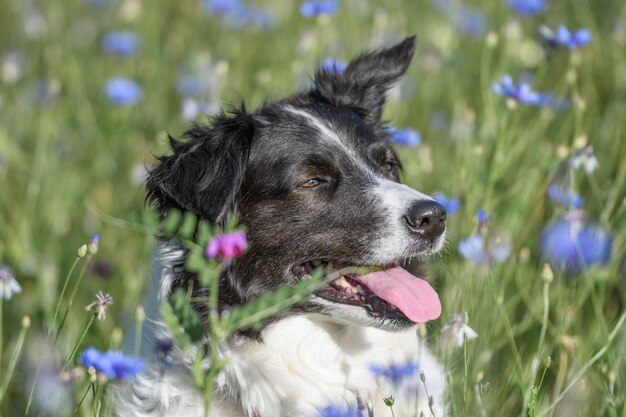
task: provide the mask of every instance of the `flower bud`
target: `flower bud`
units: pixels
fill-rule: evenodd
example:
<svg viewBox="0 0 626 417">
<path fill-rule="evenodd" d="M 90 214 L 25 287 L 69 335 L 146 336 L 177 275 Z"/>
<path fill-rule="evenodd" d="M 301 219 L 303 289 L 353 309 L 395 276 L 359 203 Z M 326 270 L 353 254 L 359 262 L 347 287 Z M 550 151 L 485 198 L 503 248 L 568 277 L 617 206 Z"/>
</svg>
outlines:
<svg viewBox="0 0 626 417">
<path fill-rule="evenodd" d="M 96 232 L 93 236 L 92 240 L 89 245 L 88 248 L 88 250 L 91 255 L 95 255 L 97 253 L 99 245 L 99 234 L 97 233 Z"/>
</svg>

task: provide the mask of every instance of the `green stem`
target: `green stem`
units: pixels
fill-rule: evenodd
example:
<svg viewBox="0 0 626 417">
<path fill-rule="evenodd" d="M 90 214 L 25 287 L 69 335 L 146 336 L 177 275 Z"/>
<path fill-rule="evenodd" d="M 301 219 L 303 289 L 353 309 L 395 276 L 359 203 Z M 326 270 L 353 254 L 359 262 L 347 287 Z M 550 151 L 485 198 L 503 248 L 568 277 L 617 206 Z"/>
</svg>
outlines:
<svg viewBox="0 0 626 417">
<path fill-rule="evenodd" d="M 48 335 L 50 335 L 52 331 L 56 326 L 56 322 L 62 301 L 64 297 L 65 293 L 71 277 L 77 265 L 81 258 L 79 255 L 74 261 L 68 273 L 65 278 L 64 284 L 56 306 L 55 311 L 53 318 L 52 324 L 48 330 Z"/>
<path fill-rule="evenodd" d="M 75 284 L 72 290 L 68 303 L 68 305 L 60 324 L 55 337 L 54 346 L 58 340 L 63 329 L 67 318 L 70 311 L 73 305 L 75 297 L 86 270 L 93 255 L 91 254 L 86 255 L 86 259 Z"/>
<path fill-rule="evenodd" d="M 96 316 L 95 312 L 94 314 L 92 314 L 90 318 L 86 324 L 84 329 L 79 339 L 75 345 L 71 353 L 66 362 L 66 368 L 69 367 L 74 358 L 84 339 L 89 329 L 95 320 Z"/>
<path fill-rule="evenodd" d="M 525 393 L 521 417 L 527 416 L 527 414 L 529 403 L 533 390 L 542 352 L 548 325 L 549 305 L 549 287 L 550 283 L 548 280 L 544 280 L 543 291 L 543 313 L 542 324 L 537 352 L 533 358 L 531 364 L 531 368 L 529 380 L 529 385 Z"/>
<path fill-rule="evenodd" d="M 8 370 L 6 371 L 5 378 L 0 389 L 0 404 L 1 404 L 9 384 L 12 378 L 13 373 L 18 360 L 21 354 L 25 338 L 27 331 L 30 326 L 30 319 L 26 317 L 23 320 L 21 330 L 19 334 L 15 349 L 9 363 Z"/>
<path fill-rule="evenodd" d="M 81 398 L 81 399 L 75 408 L 73 413 L 71 414 L 75 415 L 77 414 L 85 399 L 90 391 L 94 385 L 93 383 L 89 383 L 85 392 Z"/>
<path fill-rule="evenodd" d="M 3 342 L 3 313 L 2 315 L 3 307 L 3 297 L 0 297 L 0 367 L 1 369 L 2 362 Z"/>
<path fill-rule="evenodd" d="M 547 414 L 558 405 L 568 392 L 580 379 L 587 371 L 594 364 L 607 352 L 610 346 L 626 321 L 626 310 L 624 310 L 617 323 L 608 337 L 607 342 L 573 377 L 568 385 L 552 403 L 552 404 L 542 411 L 537 417 L 541 417 Z"/>
<path fill-rule="evenodd" d="M 293 295 L 277 302 L 277 303 L 262 310 L 256 312 L 238 321 L 233 327 L 235 330 L 252 326 L 259 321 L 278 313 L 283 310 L 299 302 L 302 298 L 302 294 L 293 294 Z M 310 287 L 310 291 L 313 292 L 323 287 L 330 282 L 341 277 L 342 275 L 353 274 L 361 275 L 371 271 L 371 269 L 364 267 L 346 267 L 329 274 L 323 279 L 318 280 L 316 284 Z"/>
</svg>

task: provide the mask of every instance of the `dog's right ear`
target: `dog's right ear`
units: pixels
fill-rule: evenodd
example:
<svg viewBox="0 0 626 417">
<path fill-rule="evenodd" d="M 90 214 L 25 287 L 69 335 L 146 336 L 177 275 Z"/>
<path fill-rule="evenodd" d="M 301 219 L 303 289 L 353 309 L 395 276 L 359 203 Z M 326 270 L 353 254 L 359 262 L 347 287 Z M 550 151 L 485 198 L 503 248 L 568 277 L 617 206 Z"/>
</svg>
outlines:
<svg viewBox="0 0 626 417">
<path fill-rule="evenodd" d="M 193 212 L 196 216 L 221 225 L 236 208 L 237 200 L 244 176 L 254 130 L 253 117 L 242 108 L 234 109 L 231 115 L 221 114 L 214 119 L 211 126 L 196 125 L 184 134 L 191 139 L 184 142 L 169 138 L 173 155 L 159 157 L 159 162 L 150 172 L 146 181 L 147 197 L 159 210 L 163 219 L 172 208 Z"/>
<path fill-rule="evenodd" d="M 336 105 L 349 107 L 371 125 L 374 126 L 380 123 L 386 92 L 397 82 L 407 69 L 415 52 L 416 46 L 416 36 L 405 39 L 401 42 L 389 48 L 362 54 L 350 62 L 343 72 L 321 68 L 316 72 L 313 90 L 309 93 L 315 96 L 320 96 Z"/>
</svg>

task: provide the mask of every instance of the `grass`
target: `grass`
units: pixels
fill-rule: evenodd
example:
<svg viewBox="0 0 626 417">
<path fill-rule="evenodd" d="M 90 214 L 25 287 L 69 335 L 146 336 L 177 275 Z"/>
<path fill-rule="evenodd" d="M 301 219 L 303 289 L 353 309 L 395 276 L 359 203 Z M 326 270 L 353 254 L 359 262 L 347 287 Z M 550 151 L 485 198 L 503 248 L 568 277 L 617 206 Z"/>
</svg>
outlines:
<svg viewBox="0 0 626 417">
<path fill-rule="evenodd" d="M 141 172 L 157 155 L 167 151 L 166 131 L 178 136 L 190 122 L 182 119 L 178 79 L 184 73 L 199 73 L 212 88 L 197 99 L 210 102 L 237 103 L 244 98 L 249 109 L 302 88 L 317 64 L 328 56 L 346 61 L 364 48 L 377 47 L 417 33 L 419 49 L 403 83 L 392 94 L 384 115 L 396 126 L 420 130 L 423 144 L 416 148 L 399 149 L 406 183 L 429 194 L 440 191 L 462 198 L 461 210 L 450 217 L 447 249 L 430 265 L 430 274 L 443 302 L 443 318 L 428 324 L 428 338 L 437 347 L 440 329 L 454 312 L 467 312 L 470 326 L 480 334 L 461 349 L 439 353 L 448 373 L 450 410 L 452 416 L 626 416 L 626 341 L 624 323 L 626 284 L 626 143 L 622 127 L 626 108 L 626 7 L 620 2 L 582 0 L 550 3 L 547 12 L 523 19 L 508 8 L 505 1 L 468 3 L 485 14 L 488 30 L 476 36 L 458 31 L 447 14 L 426 1 L 342 2 L 340 14 L 308 21 L 299 15 L 298 5 L 276 0 L 258 3 L 276 15 L 276 26 L 268 30 L 226 27 L 223 19 L 200 12 L 200 1 L 120 0 L 105 8 L 85 1 L 43 2 L 11 0 L 0 4 L 0 185 L 0 264 L 10 265 L 24 292 L 2 302 L 1 389 L 0 415 L 24 415 L 33 376 L 43 352 L 59 363 L 89 345 L 102 349 L 123 347 L 124 334 L 134 327 L 136 307 L 145 303 L 154 243 L 154 218 L 145 211 Z M 564 211 L 546 198 L 546 188 L 557 180 L 583 195 L 586 218 L 599 223 L 614 234 L 610 261 L 570 278 L 556 271 L 551 283 L 542 278 L 543 263 L 538 243 L 542 229 Z M 476 231 L 476 211 L 481 208 L 496 215 L 488 230 L 511 243 L 513 252 L 506 262 L 475 266 L 457 253 L 458 243 Z M 531 74 L 533 88 L 567 98 L 571 104 L 564 112 L 521 105 L 511 108 L 503 97 L 491 93 L 491 85 L 505 74 Z M 593 44 L 580 50 L 545 53 L 534 34 L 541 23 L 591 29 Z M 106 80 L 114 76 L 131 77 L 143 87 L 143 101 L 127 108 L 113 105 L 103 91 Z M 124 29 L 136 32 L 143 45 L 137 56 L 123 58 L 103 52 L 99 42 L 108 31 Z M 582 143 L 592 144 L 601 166 L 591 175 L 569 169 L 567 160 Z M 93 321 L 84 309 L 101 289 L 114 297 L 106 320 Z M 94 232 L 101 234 L 98 252 L 75 263 L 77 248 L 90 241 Z M 87 377 L 74 386 L 72 407 L 60 411 L 70 414 L 88 388 Z M 49 326 L 67 313 L 62 334 L 55 342 L 47 338 Z M 93 415 L 96 404 L 89 393 L 76 412 L 80 415 Z M 46 23 L 44 31 L 33 36 L 37 15 Z M 18 78 L 11 75 L 10 59 L 22 70 Z M 67 290 L 63 290 L 69 269 L 74 269 Z M 40 83 L 46 82 L 50 91 L 45 95 Z M 69 307 L 68 299 L 75 287 L 75 298 Z"/>
</svg>

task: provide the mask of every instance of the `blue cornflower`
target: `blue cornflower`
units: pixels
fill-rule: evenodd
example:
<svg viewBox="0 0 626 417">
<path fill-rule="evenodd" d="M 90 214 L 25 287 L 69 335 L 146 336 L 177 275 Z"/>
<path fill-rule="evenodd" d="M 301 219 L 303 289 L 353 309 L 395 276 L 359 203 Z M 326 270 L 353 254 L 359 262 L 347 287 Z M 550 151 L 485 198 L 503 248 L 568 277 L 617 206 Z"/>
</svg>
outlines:
<svg viewBox="0 0 626 417">
<path fill-rule="evenodd" d="M 336 0 L 328 0 L 324 1 L 306 1 L 301 4 L 300 9 L 301 15 L 307 18 L 313 18 L 323 14 L 330 15 L 334 15 L 338 13 L 339 9 L 339 2 Z"/>
<path fill-rule="evenodd" d="M 211 14 L 222 15 L 228 14 L 233 12 L 242 6 L 241 0 L 204 0 L 202 3 L 202 7 L 203 11 Z"/>
<path fill-rule="evenodd" d="M 465 258 L 469 260 L 475 265 L 480 265 L 492 262 L 501 262 L 506 260 L 510 255 L 512 249 L 510 244 L 502 239 L 489 236 L 486 239 L 482 234 L 475 233 L 460 242 L 458 248 L 460 254 Z"/>
<path fill-rule="evenodd" d="M 118 105 L 132 105 L 138 103 L 143 98 L 143 91 L 139 85 L 130 79 L 120 77 L 116 77 L 107 81 L 105 89 L 107 95 L 112 102 Z"/>
<path fill-rule="evenodd" d="M 455 213 L 459 210 L 461 205 L 461 201 L 459 197 L 448 198 L 445 194 L 440 192 L 433 195 L 433 199 L 445 208 L 448 215 L 451 215 Z"/>
<path fill-rule="evenodd" d="M 227 24 L 235 28 L 250 27 L 254 27 L 262 29 L 272 29 L 276 24 L 276 17 L 269 11 L 258 7 L 245 6 L 234 9 L 228 16 Z"/>
<path fill-rule="evenodd" d="M 111 351 L 101 352 L 91 347 L 84 350 L 81 354 L 81 362 L 88 368 L 94 368 L 96 372 L 107 377 L 109 380 L 127 380 L 142 372 L 145 367 L 143 359 L 125 355 L 121 352 L 117 351 Z"/>
<path fill-rule="evenodd" d="M 330 58 L 327 58 L 322 61 L 321 66 L 323 69 L 329 72 L 335 72 L 340 73 L 344 72 L 347 66 L 343 61 L 338 60 Z"/>
<path fill-rule="evenodd" d="M 556 203 L 567 207 L 580 208 L 584 204 L 584 200 L 578 193 L 574 191 L 560 186 L 556 184 L 551 184 L 548 188 L 547 192 L 548 196 L 552 201 Z"/>
<path fill-rule="evenodd" d="M 85 367 L 89 368 L 93 367 L 97 372 L 101 373 L 105 373 L 108 368 L 108 361 L 105 354 L 102 353 L 93 347 L 89 347 L 81 353 L 81 361 Z"/>
<path fill-rule="evenodd" d="M 545 0 L 507 0 L 509 7 L 518 13 L 522 15 L 526 16 L 543 12 L 546 9 L 547 5 Z"/>
<path fill-rule="evenodd" d="M 318 417 L 363 417 L 363 415 L 358 409 L 351 407 L 346 408 L 337 406 L 328 406 L 319 412 Z"/>
<path fill-rule="evenodd" d="M 102 40 L 102 47 L 106 52 L 123 56 L 132 56 L 139 52 L 141 48 L 141 43 L 139 38 L 135 33 L 127 31 L 120 31 L 118 32 L 109 32 Z"/>
<path fill-rule="evenodd" d="M 541 235 L 540 249 L 544 257 L 554 268 L 562 271 L 567 275 L 575 275 L 590 265 L 606 263 L 610 258 L 612 246 L 612 239 L 610 233 L 604 228 L 598 224 L 586 223 L 579 219 L 572 219 L 565 218 L 556 221 L 546 227 Z"/>
<path fill-rule="evenodd" d="M 400 130 L 391 127 L 386 129 L 388 135 L 391 142 L 399 145 L 411 147 L 416 147 L 420 145 L 421 141 L 421 137 L 420 133 L 412 129 L 404 129 Z"/>
<path fill-rule="evenodd" d="M 391 363 L 386 365 L 372 364 L 369 365 L 369 370 L 374 376 L 386 379 L 396 387 L 400 385 L 408 379 L 414 376 L 419 370 L 419 365 L 413 361 L 408 361 L 404 363 Z"/>
<path fill-rule="evenodd" d="M 552 39 L 548 40 L 557 45 L 564 46 L 570 49 L 574 49 L 582 47 L 592 42 L 592 37 L 591 32 L 587 29 L 580 29 L 572 32 L 566 27 L 560 24 L 557 28 Z"/>
<path fill-rule="evenodd" d="M 552 95 L 544 93 L 539 93 L 531 90 L 530 84 L 524 82 L 517 85 L 514 84 L 511 75 L 504 75 L 502 78 L 500 83 L 494 83 L 492 86 L 492 91 L 497 94 L 502 95 L 521 103 L 538 106 L 550 106 L 554 101 Z"/>
<path fill-rule="evenodd" d="M 485 33 L 487 28 L 486 18 L 482 12 L 468 7 L 461 6 L 456 13 L 451 16 L 453 24 L 460 32 L 469 34 L 470 35 L 479 36 Z"/>
<path fill-rule="evenodd" d="M 85 2 L 95 6 L 102 7 L 108 7 L 114 5 L 116 2 L 116 0 L 84 0 Z"/>
</svg>

